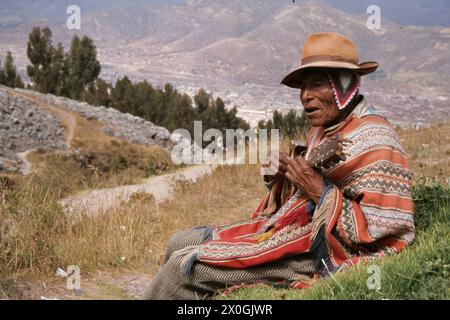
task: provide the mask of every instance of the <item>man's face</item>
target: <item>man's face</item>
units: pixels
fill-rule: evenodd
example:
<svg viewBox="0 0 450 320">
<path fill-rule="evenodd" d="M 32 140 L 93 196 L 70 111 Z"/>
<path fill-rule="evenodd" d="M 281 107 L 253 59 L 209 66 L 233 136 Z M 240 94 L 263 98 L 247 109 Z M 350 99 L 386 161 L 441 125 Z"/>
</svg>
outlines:
<svg viewBox="0 0 450 320">
<path fill-rule="evenodd" d="M 336 121 L 339 116 L 339 110 L 334 99 L 333 91 L 328 81 L 326 71 L 314 69 L 313 70 L 307 71 L 303 75 L 303 79 L 301 84 L 300 99 L 304 107 L 306 117 L 307 117 L 311 126 L 316 127 L 326 127 Z"/>
</svg>

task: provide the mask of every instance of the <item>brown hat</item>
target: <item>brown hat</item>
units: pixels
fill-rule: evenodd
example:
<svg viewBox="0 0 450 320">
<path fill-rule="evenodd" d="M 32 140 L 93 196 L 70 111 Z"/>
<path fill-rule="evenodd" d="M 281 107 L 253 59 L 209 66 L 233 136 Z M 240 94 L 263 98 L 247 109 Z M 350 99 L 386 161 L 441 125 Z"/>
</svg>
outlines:
<svg viewBox="0 0 450 320">
<path fill-rule="evenodd" d="M 284 77 L 281 84 L 294 88 L 299 88 L 300 84 L 301 74 L 305 69 L 314 68 L 327 68 L 350 69 L 356 72 L 360 75 L 365 75 L 373 72 L 378 68 L 378 63 L 374 61 L 359 63 L 359 56 L 357 48 L 351 40 L 337 33 L 312 33 L 307 36 L 303 49 L 301 60 L 301 66 Z"/>
</svg>

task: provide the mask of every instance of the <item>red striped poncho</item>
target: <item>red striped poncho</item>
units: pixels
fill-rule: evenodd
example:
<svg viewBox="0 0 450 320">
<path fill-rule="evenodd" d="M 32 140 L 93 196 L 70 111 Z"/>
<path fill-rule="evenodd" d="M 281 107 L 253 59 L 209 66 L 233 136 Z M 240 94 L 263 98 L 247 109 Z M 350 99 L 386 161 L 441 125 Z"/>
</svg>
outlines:
<svg viewBox="0 0 450 320">
<path fill-rule="evenodd" d="M 271 216 L 259 214 L 267 207 L 269 194 L 263 199 L 250 220 L 230 225 L 214 227 L 212 238 L 201 245 L 196 253 L 196 260 L 211 265 L 233 268 L 246 268 L 271 262 L 290 255 L 295 255 L 309 252 L 318 234 L 322 230 L 327 251 L 327 257 L 322 262 L 328 272 L 333 272 L 354 264 L 361 260 L 382 256 L 389 252 L 397 252 L 405 248 L 414 240 L 415 230 L 413 216 L 413 203 L 411 197 L 411 175 L 406 155 L 398 136 L 392 127 L 384 118 L 374 115 L 359 117 L 352 115 L 337 129 L 331 132 L 326 132 L 321 128 L 314 128 L 309 132 L 307 141 L 310 151 L 327 138 L 339 132 L 352 142 L 343 150 L 348 154 L 347 160 L 328 170 L 324 170 L 323 174 L 331 184 L 322 196 L 321 203 L 315 207 L 311 216 L 306 213 L 307 197 L 299 190 Z M 289 216 L 296 216 L 294 220 L 286 224 L 280 221 L 289 221 Z"/>
</svg>

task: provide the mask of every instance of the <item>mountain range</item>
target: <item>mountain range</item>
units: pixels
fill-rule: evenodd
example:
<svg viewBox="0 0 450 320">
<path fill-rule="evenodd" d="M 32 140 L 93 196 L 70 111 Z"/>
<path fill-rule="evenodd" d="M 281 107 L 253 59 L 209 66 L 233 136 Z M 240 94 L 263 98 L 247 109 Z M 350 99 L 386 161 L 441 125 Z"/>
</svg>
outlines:
<svg viewBox="0 0 450 320">
<path fill-rule="evenodd" d="M 129 2 L 121 0 L 99 1 L 44 0 L 40 1 L 18 0 L 13 5 L 0 5 L 0 54 L 11 50 L 23 75 L 28 60 L 25 53 L 28 34 L 34 26 L 49 26 L 53 31 L 55 43 L 62 42 L 67 49 L 74 34 L 87 35 L 94 39 L 102 66 L 102 76 L 111 82 L 125 74 L 136 80 L 146 79 L 157 86 L 171 81 L 181 90 L 191 93 L 201 87 L 225 97 L 228 103 L 238 104 L 243 109 L 259 110 L 284 109 L 298 105 L 297 93 L 279 86 L 282 76 L 299 64 L 299 51 L 307 34 L 313 32 L 334 31 L 348 36 L 359 46 L 361 61 L 378 60 L 381 66 L 376 74 L 368 78 L 363 89 L 378 94 L 416 96 L 432 99 L 447 95 L 450 76 L 449 44 L 450 36 L 450 4 L 446 1 L 436 1 L 431 4 L 425 1 L 377 1 L 381 11 L 381 30 L 370 30 L 365 23 L 370 15 L 365 12 L 371 1 L 338 1 L 334 0 L 312 1 L 235 0 L 137 1 Z M 79 4 L 82 13 L 81 30 L 69 30 L 65 27 L 66 9 L 69 4 Z"/>
</svg>

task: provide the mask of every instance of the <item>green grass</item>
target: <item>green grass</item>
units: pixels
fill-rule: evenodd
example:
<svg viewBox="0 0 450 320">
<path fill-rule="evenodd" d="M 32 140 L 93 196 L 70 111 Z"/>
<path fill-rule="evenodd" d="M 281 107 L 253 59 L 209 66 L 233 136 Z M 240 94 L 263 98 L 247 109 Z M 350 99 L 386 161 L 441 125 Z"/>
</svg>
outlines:
<svg viewBox="0 0 450 320">
<path fill-rule="evenodd" d="M 450 259 L 449 238 L 450 224 L 449 220 L 450 212 L 450 188 L 437 185 L 419 185 L 414 187 L 414 198 L 416 214 L 416 239 L 413 245 L 399 254 L 376 260 L 365 265 L 361 264 L 335 275 L 331 278 L 320 280 L 308 289 L 301 290 L 291 289 L 277 289 L 266 286 L 240 289 L 225 297 L 219 295 L 219 299 L 450 299 Z M 369 290 L 366 282 L 371 275 L 368 271 L 368 267 L 374 264 L 379 265 L 381 272 L 381 288 L 377 290 Z"/>
</svg>

